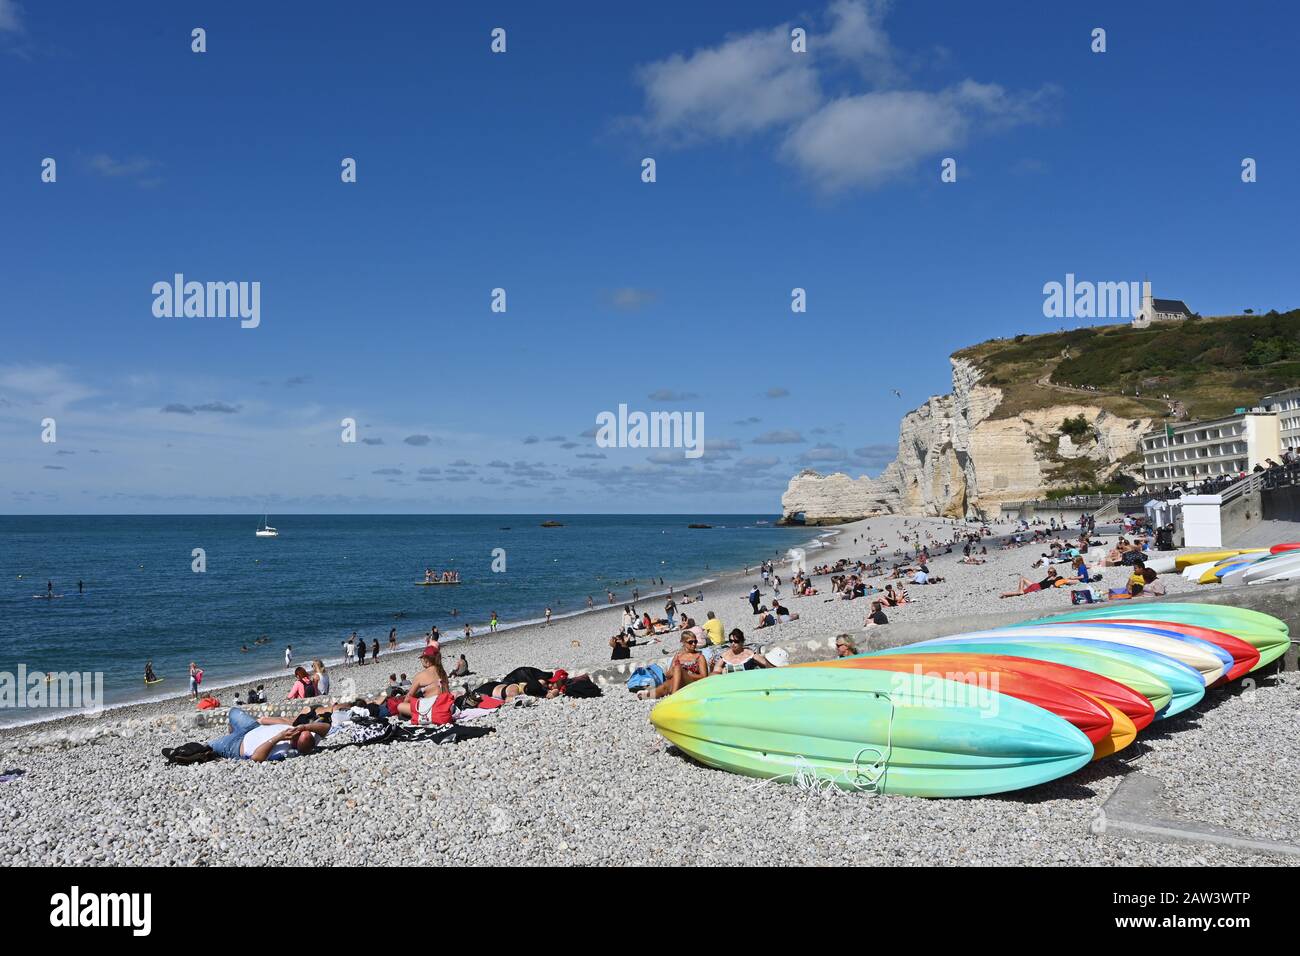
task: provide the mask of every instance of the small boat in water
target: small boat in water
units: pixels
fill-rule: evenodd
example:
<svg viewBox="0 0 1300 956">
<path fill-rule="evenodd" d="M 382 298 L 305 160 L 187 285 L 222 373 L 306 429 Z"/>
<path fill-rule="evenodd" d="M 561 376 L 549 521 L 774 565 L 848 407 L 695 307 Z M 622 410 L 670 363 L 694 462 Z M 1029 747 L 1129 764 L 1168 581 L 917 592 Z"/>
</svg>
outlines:
<svg viewBox="0 0 1300 956">
<path fill-rule="evenodd" d="M 274 527 L 269 526 L 266 514 L 260 527 L 256 530 L 255 535 L 258 537 L 277 537 L 279 533 Z"/>
</svg>

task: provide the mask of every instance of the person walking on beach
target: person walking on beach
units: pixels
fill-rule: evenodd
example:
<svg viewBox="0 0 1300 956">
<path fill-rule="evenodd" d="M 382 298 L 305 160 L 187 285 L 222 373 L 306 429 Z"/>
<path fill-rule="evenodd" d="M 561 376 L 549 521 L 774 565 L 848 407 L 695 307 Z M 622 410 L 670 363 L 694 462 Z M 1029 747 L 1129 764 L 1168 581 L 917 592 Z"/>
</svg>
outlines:
<svg viewBox="0 0 1300 956">
<path fill-rule="evenodd" d="M 378 640 L 374 639 L 372 643 L 371 652 L 372 662 L 377 664 L 380 654 L 380 646 Z"/>
<path fill-rule="evenodd" d="M 757 585 L 756 585 L 751 588 L 748 597 L 749 602 L 753 610 L 753 614 L 757 615 L 761 597 L 761 593 Z"/>
<path fill-rule="evenodd" d="M 473 632 L 470 624 L 466 623 L 464 626 L 464 637 L 469 638 L 473 636 Z"/>
<path fill-rule="evenodd" d="M 357 643 L 356 647 L 357 659 L 358 666 L 363 666 L 365 662 L 367 647 L 366 643 L 364 639 L 360 639 Z"/>
<path fill-rule="evenodd" d="M 676 629 L 676 623 L 675 618 L 677 607 L 675 602 L 670 596 L 664 607 L 665 615 L 669 623 L 669 629 Z"/>
<path fill-rule="evenodd" d="M 285 663 L 284 666 L 287 668 L 291 667 L 293 658 L 292 651 L 292 645 L 287 645 L 285 651 L 284 659 Z"/>
<path fill-rule="evenodd" d="M 398 646 L 397 637 L 397 629 L 394 627 L 390 629 L 390 633 L 388 639 L 388 650 L 393 651 L 397 650 Z"/>
<path fill-rule="evenodd" d="M 354 658 L 354 644 L 352 638 L 346 638 L 343 643 L 344 661 L 349 664 L 353 662 Z"/>
<path fill-rule="evenodd" d="M 191 661 L 189 667 L 189 684 L 190 696 L 196 699 L 198 695 L 199 677 L 199 671 L 195 662 Z"/>
<path fill-rule="evenodd" d="M 498 625 L 498 618 L 496 612 L 492 610 L 489 624 L 490 632 L 495 633 Z"/>
<path fill-rule="evenodd" d="M 549 626 L 551 620 L 552 610 L 548 605 L 545 610 L 545 626 Z"/>
</svg>

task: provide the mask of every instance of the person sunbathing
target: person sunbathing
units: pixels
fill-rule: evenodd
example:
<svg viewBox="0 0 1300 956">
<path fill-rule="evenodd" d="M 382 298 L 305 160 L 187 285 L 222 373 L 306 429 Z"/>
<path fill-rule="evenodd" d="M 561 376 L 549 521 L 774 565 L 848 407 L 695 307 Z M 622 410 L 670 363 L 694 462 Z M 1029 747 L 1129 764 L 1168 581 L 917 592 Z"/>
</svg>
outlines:
<svg viewBox="0 0 1300 956">
<path fill-rule="evenodd" d="M 1021 575 L 1017 589 L 1000 594 L 1000 598 L 1004 598 L 1024 595 L 1053 587 L 1061 576 L 1054 570 L 1049 570 L 1046 577 L 1041 581 L 1034 583 Z"/>
<path fill-rule="evenodd" d="M 232 707 L 228 716 L 230 733 L 208 742 L 208 746 L 221 757 L 229 759 L 245 759 L 261 762 L 308 754 L 314 750 L 320 738 L 329 732 L 330 724 L 326 722 L 305 722 L 295 726 L 290 718 L 274 717 L 254 718 L 238 707 Z"/>
<path fill-rule="evenodd" d="M 673 657 L 668 667 L 665 681 L 655 688 L 638 691 L 637 697 L 642 700 L 663 698 L 672 694 L 684 687 L 708 676 L 706 657 L 698 651 L 699 639 L 691 631 L 682 634 L 681 648 Z"/>
</svg>

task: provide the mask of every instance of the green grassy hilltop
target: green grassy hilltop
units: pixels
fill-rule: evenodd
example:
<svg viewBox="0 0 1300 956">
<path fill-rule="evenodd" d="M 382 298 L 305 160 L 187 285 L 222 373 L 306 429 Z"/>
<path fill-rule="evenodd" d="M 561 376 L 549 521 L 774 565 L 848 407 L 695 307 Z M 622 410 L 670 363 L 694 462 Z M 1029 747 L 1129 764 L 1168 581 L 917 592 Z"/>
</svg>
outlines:
<svg viewBox="0 0 1300 956">
<path fill-rule="evenodd" d="M 1180 400 L 1192 419 L 1208 419 L 1230 414 L 1237 408 L 1254 406 L 1264 394 L 1300 385 L 1300 308 L 1285 313 L 1199 318 L 1139 330 L 1128 325 L 1109 325 L 989 341 L 958 351 L 953 357 L 969 360 L 983 372 L 983 382 L 1003 389 L 1004 397 L 991 418 L 1011 418 L 1024 411 L 1072 401 L 1101 407 L 1125 418 L 1166 416 L 1170 400 Z"/>
</svg>

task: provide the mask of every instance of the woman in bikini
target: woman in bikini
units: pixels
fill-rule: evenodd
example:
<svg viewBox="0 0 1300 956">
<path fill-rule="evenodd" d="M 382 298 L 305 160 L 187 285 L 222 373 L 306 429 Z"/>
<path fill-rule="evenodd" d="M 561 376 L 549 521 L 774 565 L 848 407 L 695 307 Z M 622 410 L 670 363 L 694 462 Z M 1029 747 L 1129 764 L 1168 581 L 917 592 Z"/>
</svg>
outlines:
<svg viewBox="0 0 1300 956">
<path fill-rule="evenodd" d="M 692 631 L 685 631 L 681 639 L 682 648 L 672 657 L 666 681 L 652 690 L 648 689 L 637 692 L 638 699 L 656 699 L 668 696 L 688 685 L 708 676 L 707 659 L 698 651 L 699 639 Z"/>
</svg>

